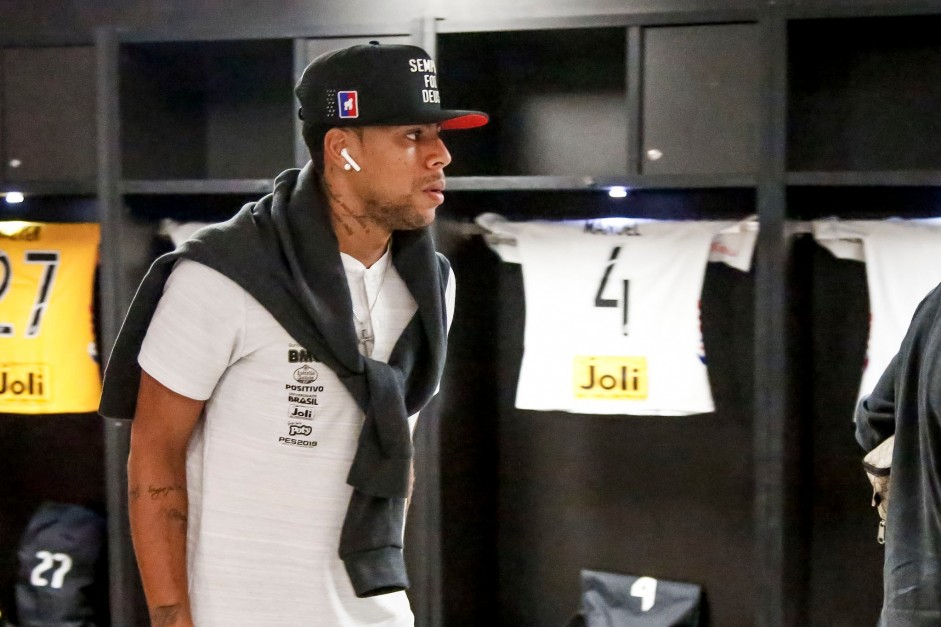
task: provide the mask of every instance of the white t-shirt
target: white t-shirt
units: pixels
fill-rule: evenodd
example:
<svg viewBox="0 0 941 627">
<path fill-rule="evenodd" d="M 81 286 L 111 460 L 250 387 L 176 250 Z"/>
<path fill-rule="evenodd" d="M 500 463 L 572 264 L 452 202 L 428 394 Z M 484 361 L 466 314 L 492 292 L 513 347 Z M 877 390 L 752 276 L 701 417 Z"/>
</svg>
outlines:
<svg viewBox="0 0 941 627">
<path fill-rule="evenodd" d="M 322 625 L 328 627 L 353 625 L 412 626 L 414 621 L 405 592 L 357 599 L 338 553 L 340 531 L 352 491 L 346 480 L 365 416 L 334 372 L 311 357 L 256 300 L 230 279 L 194 261 L 180 261 L 170 275 L 138 357 L 143 369 L 165 386 L 185 396 L 208 402 L 187 448 L 187 476 L 189 505 L 187 563 L 193 618 L 199 627 Z M 368 269 L 351 257 L 342 255 L 357 319 L 371 318 L 375 339 L 371 357 L 384 362 L 418 307 L 387 255 Z M 455 287 L 453 271 L 448 282 L 446 304 L 450 323 Z"/>
<path fill-rule="evenodd" d="M 611 219 L 573 222 L 495 222 L 488 227 L 499 236 L 515 240 L 524 283 L 526 314 L 523 357 L 515 404 L 520 409 L 557 410 L 589 414 L 682 415 L 712 412 L 714 408 L 708 379 L 699 320 L 699 302 L 705 270 L 715 235 L 733 225 L 729 222 L 647 221 Z M 743 251 L 727 249 L 722 254 L 737 257 Z"/>
</svg>

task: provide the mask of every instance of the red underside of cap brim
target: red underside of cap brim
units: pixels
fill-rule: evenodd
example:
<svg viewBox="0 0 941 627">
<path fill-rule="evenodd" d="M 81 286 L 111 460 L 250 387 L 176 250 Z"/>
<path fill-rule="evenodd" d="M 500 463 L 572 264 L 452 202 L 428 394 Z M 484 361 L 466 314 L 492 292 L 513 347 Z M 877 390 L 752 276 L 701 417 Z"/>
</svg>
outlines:
<svg viewBox="0 0 941 627">
<path fill-rule="evenodd" d="M 458 130 L 476 128 L 484 125 L 488 123 L 489 117 L 483 114 L 472 113 L 441 122 L 441 128 L 445 130 Z"/>
</svg>

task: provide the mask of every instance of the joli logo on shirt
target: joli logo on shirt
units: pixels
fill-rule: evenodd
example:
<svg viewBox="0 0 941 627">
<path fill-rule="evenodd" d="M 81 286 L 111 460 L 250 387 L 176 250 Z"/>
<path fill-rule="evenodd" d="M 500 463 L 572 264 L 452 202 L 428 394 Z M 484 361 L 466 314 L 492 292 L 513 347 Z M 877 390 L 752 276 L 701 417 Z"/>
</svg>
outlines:
<svg viewBox="0 0 941 627">
<path fill-rule="evenodd" d="M 648 375 L 646 357 L 606 356 L 575 356 L 573 367 L 573 393 L 576 398 L 644 400 L 648 395 Z"/>
<path fill-rule="evenodd" d="M 308 407 L 304 407 L 297 405 L 291 405 L 291 410 L 289 414 L 289 418 L 312 419 L 313 417 L 313 410 Z"/>
<path fill-rule="evenodd" d="M 49 396 L 45 383 L 48 379 L 48 366 L 44 364 L 0 364 L 0 400 L 48 400 Z"/>
</svg>

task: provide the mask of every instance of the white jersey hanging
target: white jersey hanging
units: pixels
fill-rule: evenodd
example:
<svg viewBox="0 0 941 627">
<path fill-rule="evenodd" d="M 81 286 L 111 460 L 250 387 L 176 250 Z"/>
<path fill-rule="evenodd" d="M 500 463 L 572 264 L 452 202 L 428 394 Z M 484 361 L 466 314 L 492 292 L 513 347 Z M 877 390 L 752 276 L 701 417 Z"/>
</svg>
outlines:
<svg viewBox="0 0 941 627">
<path fill-rule="evenodd" d="M 866 363 L 864 367 L 858 398 L 870 393 L 892 358 L 897 352 L 917 306 L 928 293 L 941 282 L 941 223 L 937 220 L 905 220 L 894 219 L 879 221 L 844 221 L 826 220 L 814 222 L 813 227 L 815 239 L 839 258 L 865 261 L 871 313 Z"/>
<path fill-rule="evenodd" d="M 714 411 L 700 332 L 699 301 L 706 266 L 715 234 L 733 224 L 728 222 L 648 221 L 610 219 L 573 222 L 494 222 L 487 226 L 498 235 L 515 238 L 523 274 L 526 306 L 524 353 L 515 405 L 520 409 L 557 410 L 589 414 L 684 415 Z"/>
</svg>

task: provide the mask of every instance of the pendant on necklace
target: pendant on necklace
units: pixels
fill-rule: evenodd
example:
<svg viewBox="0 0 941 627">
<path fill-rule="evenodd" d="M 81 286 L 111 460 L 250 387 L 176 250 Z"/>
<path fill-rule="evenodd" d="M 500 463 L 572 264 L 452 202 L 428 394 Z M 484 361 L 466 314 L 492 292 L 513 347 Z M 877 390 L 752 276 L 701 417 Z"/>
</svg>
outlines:
<svg viewBox="0 0 941 627">
<path fill-rule="evenodd" d="M 370 357 L 374 344 L 374 336 L 369 333 L 367 329 L 362 329 L 358 342 L 359 342 L 361 349 L 361 353 L 367 357 Z"/>
</svg>

